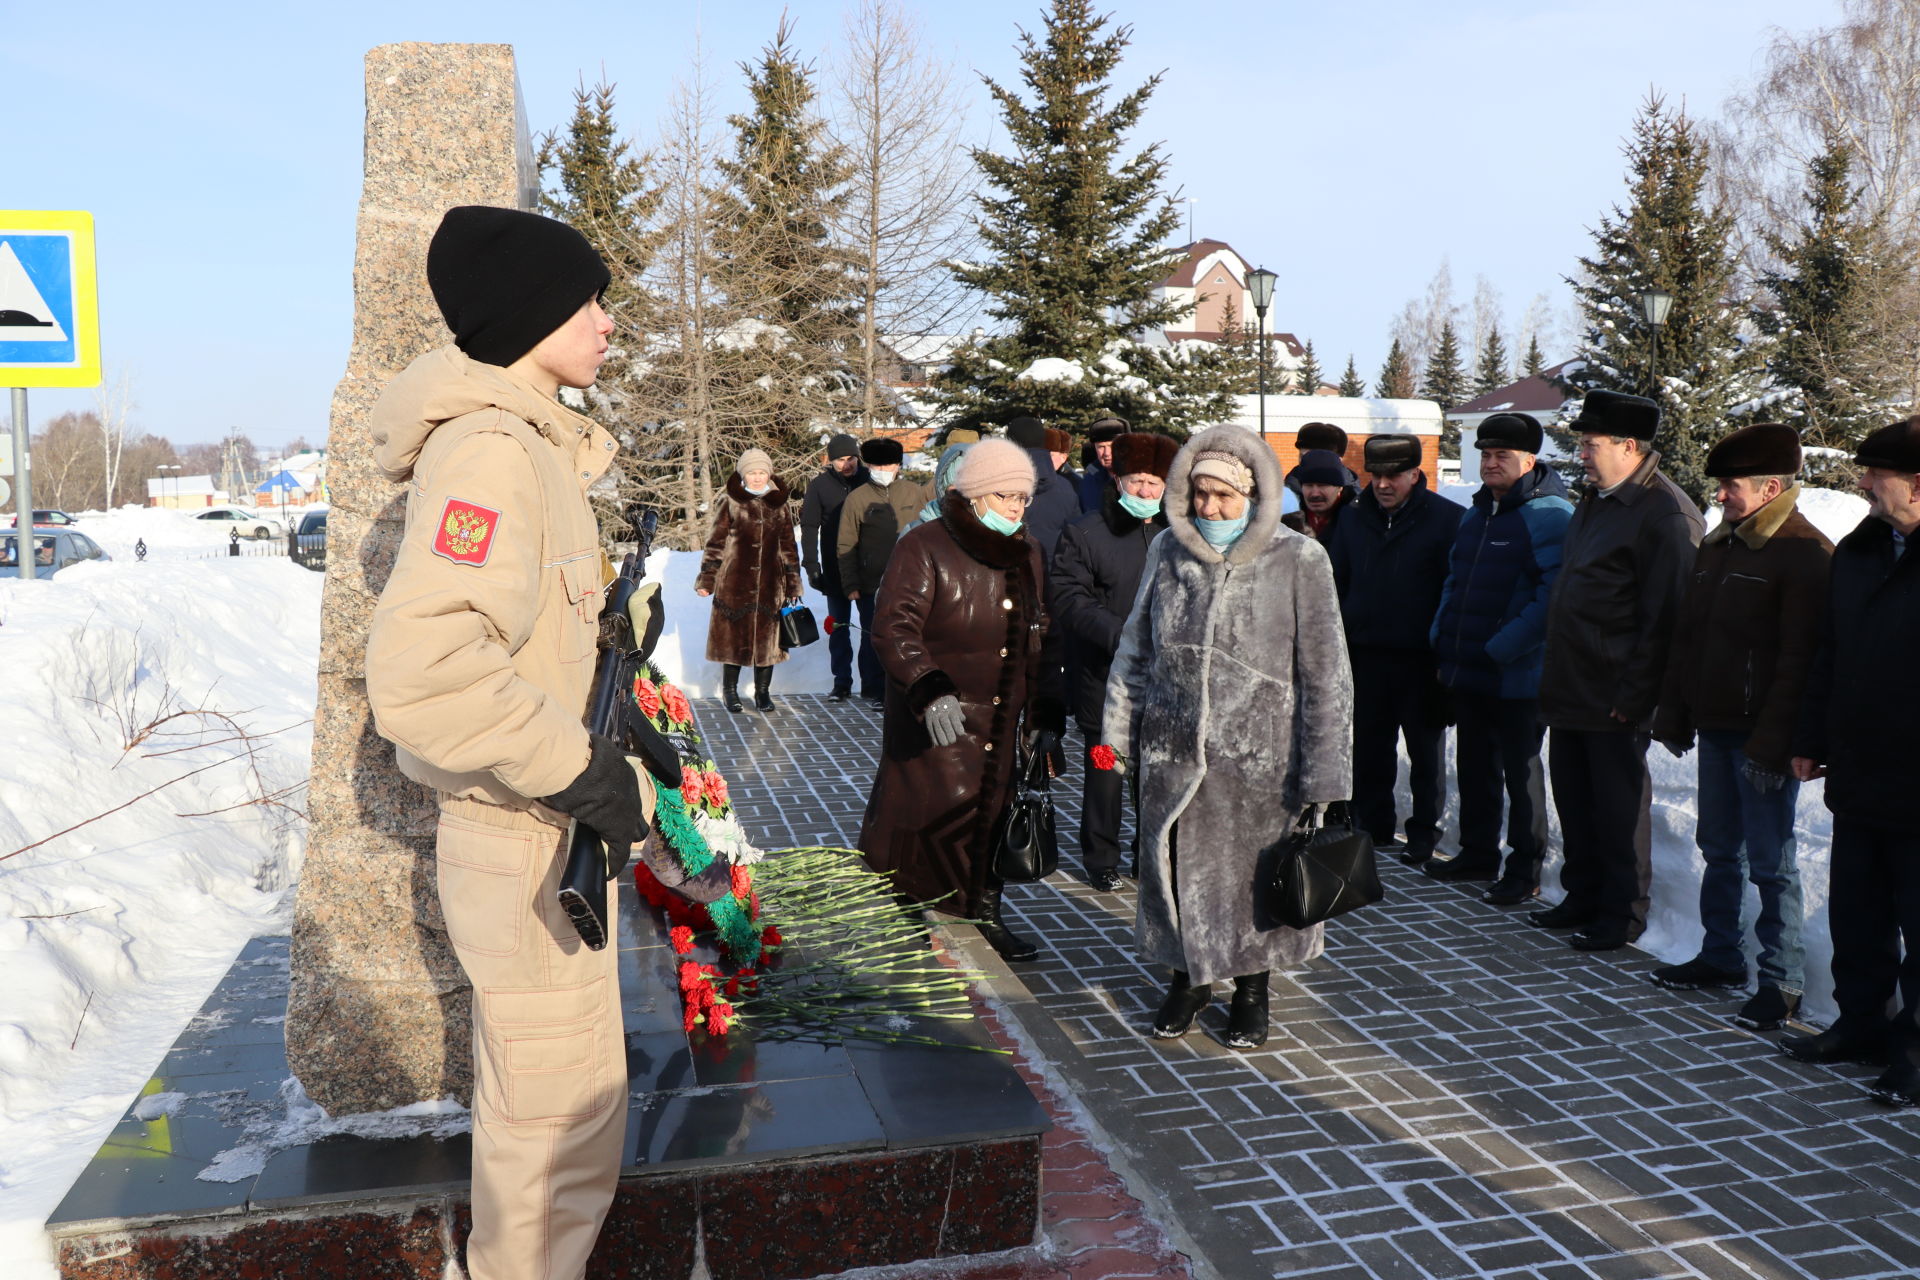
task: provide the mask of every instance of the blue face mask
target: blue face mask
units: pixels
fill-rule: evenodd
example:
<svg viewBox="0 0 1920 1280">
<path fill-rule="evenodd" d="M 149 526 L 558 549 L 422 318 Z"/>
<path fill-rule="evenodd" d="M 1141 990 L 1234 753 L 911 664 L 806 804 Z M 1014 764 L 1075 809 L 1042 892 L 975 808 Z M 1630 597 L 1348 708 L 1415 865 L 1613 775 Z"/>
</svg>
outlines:
<svg viewBox="0 0 1920 1280">
<path fill-rule="evenodd" d="M 983 525 L 997 533 L 1008 536 L 1015 534 L 1020 530 L 1022 522 L 1010 520 L 989 507 L 979 515 Z"/>
<path fill-rule="evenodd" d="M 1147 520 L 1159 514 L 1162 508 L 1162 500 L 1142 498 L 1123 492 L 1118 500 L 1120 507 L 1131 515 L 1142 520 Z"/>
<path fill-rule="evenodd" d="M 1194 516 L 1194 523 L 1204 539 L 1215 549 L 1223 552 L 1237 542 L 1245 531 L 1258 504 L 1249 498 L 1241 516 L 1231 520 L 1211 520 Z"/>
</svg>

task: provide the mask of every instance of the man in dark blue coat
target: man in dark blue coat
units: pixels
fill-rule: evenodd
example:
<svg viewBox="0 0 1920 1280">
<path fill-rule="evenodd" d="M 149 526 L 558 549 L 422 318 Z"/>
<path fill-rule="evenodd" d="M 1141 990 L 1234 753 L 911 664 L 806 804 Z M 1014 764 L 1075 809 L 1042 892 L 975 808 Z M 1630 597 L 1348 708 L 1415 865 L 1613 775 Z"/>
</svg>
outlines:
<svg viewBox="0 0 1920 1280">
<path fill-rule="evenodd" d="M 1456 779 L 1461 847 L 1456 858 L 1428 863 L 1427 874 L 1447 880 L 1495 880 L 1482 899 L 1495 905 L 1514 906 L 1536 896 L 1549 832 L 1537 702 L 1544 654 L 1547 605 L 1573 508 L 1558 473 L 1536 461 L 1545 433 L 1532 416 L 1506 412 L 1483 420 L 1475 438 L 1482 484 L 1456 534 L 1449 573 L 1432 631 L 1441 682 L 1452 691 L 1456 716 Z M 1500 845 L 1504 795 L 1509 854 L 1502 871 Z"/>
<path fill-rule="evenodd" d="M 857 440 L 847 433 L 834 434 L 827 447 L 827 466 L 807 484 L 801 514 L 801 550 L 804 569 L 811 585 L 826 597 L 830 614 L 836 624 L 829 633 L 829 651 L 833 682 L 830 698 L 841 702 L 851 697 L 853 675 L 852 604 L 841 584 L 836 546 L 840 511 L 848 496 L 867 482 L 868 474 L 861 462 Z"/>
<path fill-rule="evenodd" d="M 1430 634 L 1462 508 L 1430 491 L 1420 467 L 1421 442 L 1412 436 L 1380 435 L 1368 438 L 1363 450 L 1370 483 L 1330 532 L 1326 543 L 1341 603 L 1354 680 L 1353 814 L 1357 826 L 1371 833 L 1377 847 L 1404 850 L 1407 861 L 1418 864 L 1431 857 L 1438 837 L 1443 790 L 1444 705 L 1436 680 Z M 1395 785 L 1398 769 L 1398 740 L 1404 737 L 1409 754 L 1412 804 L 1404 845 L 1396 837 Z"/>
<path fill-rule="evenodd" d="M 1874 1099 L 1893 1106 L 1920 1106 L 1920 842 L 1912 796 L 1920 771 L 1920 737 L 1911 720 L 1920 697 L 1920 428 L 1918 417 L 1873 432 L 1858 447 L 1859 484 L 1869 497 L 1869 516 L 1837 544 L 1832 557 L 1828 605 L 1794 736 L 1792 771 L 1802 783 L 1825 776 L 1825 802 L 1834 815 L 1828 907 L 1833 945 L 1832 974 L 1840 1019 L 1819 1035 L 1783 1040 L 1782 1049 L 1797 1060 L 1816 1063 L 1891 1058 L 1890 1065 L 1869 1090 Z M 1900 1011 L 1889 1025 L 1885 1010 L 1898 993 Z"/>
<path fill-rule="evenodd" d="M 1118 473 L 1113 470 L 1112 453 L 1113 441 L 1131 429 L 1125 419 L 1108 416 L 1096 420 L 1089 428 L 1089 449 L 1092 458 L 1082 457 L 1087 464 L 1078 481 L 1079 498 L 1083 514 L 1102 510 L 1105 493 Z"/>
<path fill-rule="evenodd" d="M 1047 576 L 1048 605 L 1053 628 L 1066 636 L 1066 661 L 1071 707 L 1088 752 L 1099 743 L 1110 664 L 1137 591 L 1151 541 L 1167 526 L 1160 505 L 1166 477 L 1179 444 L 1167 436 L 1139 433 L 1118 436 L 1111 452 L 1116 481 L 1106 487 L 1102 508 L 1077 519 L 1063 530 Z M 1090 758 L 1085 771 L 1080 843 L 1089 883 L 1099 891 L 1119 888 L 1119 841 L 1123 784 L 1120 772 L 1093 768 Z"/>
<path fill-rule="evenodd" d="M 1027 509 L 1026 530 L 1040 546 L 1044 557 L 1051 560 L 1061 532 L 1067 524 L 1082 515 L 1076 481 L 1070 482 L 1061 475 L 1051 445 L 1059 443 L 1064 433 L 1053 432 L 1051 441 L 1049 430 L 1036 418 L 1025 416 L 1013 419 L 1006 427 L 1007 438 L 1027 451 L 1035 469 L 1037 483 Z"/>
</svg>

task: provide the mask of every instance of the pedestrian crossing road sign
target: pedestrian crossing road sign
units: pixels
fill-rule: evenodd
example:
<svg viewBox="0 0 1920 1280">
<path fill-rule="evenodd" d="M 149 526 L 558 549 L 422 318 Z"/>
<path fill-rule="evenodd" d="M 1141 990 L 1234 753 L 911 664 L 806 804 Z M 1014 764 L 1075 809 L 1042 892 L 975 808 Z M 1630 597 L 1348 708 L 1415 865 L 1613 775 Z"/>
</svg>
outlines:
<svg viewBox="0 0 1920 1280">
<path fill-rule="evenodd" d="M 90 212 L 0 210 L 0 387 L 92 387 L 101 382 L 93 223 Z"/>
</svg>

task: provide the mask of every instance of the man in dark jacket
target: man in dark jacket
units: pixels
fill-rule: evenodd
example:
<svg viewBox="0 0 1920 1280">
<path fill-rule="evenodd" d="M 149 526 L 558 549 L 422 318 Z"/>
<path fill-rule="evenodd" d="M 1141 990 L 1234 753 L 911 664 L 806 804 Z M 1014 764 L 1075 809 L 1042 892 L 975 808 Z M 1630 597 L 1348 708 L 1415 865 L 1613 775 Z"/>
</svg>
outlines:
<svg viewBox="0 0 1920 1280">
<path fill-rule="evenodd" d="M 1051 560 L 1062 529 L 1081 514 L 1077 483 L 1067 481 L 1059 475 L 1052 447 L 1064 433 L 1052 433 L 1036 418 L 1025 416 L 1013 419 L 1006 427 L 1007 438 L 1027 451 L 1035 469 L 1037 483 L 1027 510 L 1026 530 L 1040 544 L 1044 559 Z"/>
<path fill-rule="evenodd" d="M 1052 627 L 1064 634 L 1070 705 L 1088 752 L 1099 744 L 1109 666 L 1137 591 L 1151 541 L 1167 526 L 1160 508 L 1165 479 L 1179 445 L 1166 435 L 1122 434 L 1112 441 L 1109 459 L 1117 480 L 1106 486 L 1101 509 L 1078 518 L 1062 532 L 1048 575 L 1047 590 Z M 1089 757 L 1085 770 L 1080 845 L 1089 883 L 1101 892 L 1120 887 L 1118 834 L 1121 820 L 1122 778 L 1118 772 L 1096 768 Z"/>
<path fill-rule="evenodd" d="M 868 480 L 848 496 L 842 508 L 835 544 L 843 593 L 854 602 L 860 618 L 859 667 L 862 698 L 877 704 L 884 699 L 885 674 L 872 648 L 869 631 L 877 593 L 896 541 L 931 496 L 929 486 L 899 478 L 905 452 L 898 440 L 870 439 L 860 446 L 860 455 L 868 471 Z"/>
<path fill-rule="evenodd" d="M 1313 449 L 1303 453 L 1299 464 L 1288 473 L 1286 484 L 1300 493 L 1301 510 L 1286 517 L 1288 526 L 1317 540 L 1324 546 L 1328 545 L 1341 513 L 1353 502 L 1356 493 L 1354 475 L 1332 451 Z"/>
<path fill-rule="evenodd" d="M 1827 608 L 1794 739 L 1792 771 L 1802 782 L 1825 776 L 1825 802 L 1834 815 L 1829 896 L 1835 994 L 1841 1017 L 1819 1036 L 1789 1038 L 1781 1045 L 1788 1055 L 1805 1062 L 1837 1062 L 1890 1056 L 1891 1064 L 1869 1090 L 1878 1101 L 1897 1106 L 1920 1106 L 1920 830 L 1914 821 L 1913 789 L 1920 776 L 1920 739 L 1910 717 L 1920 698 L 1920 538 L 1920 417 L 1874 431 L 1860 444 L 1855 459 L 1870 515 L 1840 541 L 1832 558 Z M 1885 1012 L 1897 989 L 1903 1003 L 1890 1026 Z"/>
<path fill-rule="evenodd" d="M 1748 974 L 1742 946 L 1745 886 L 1749 879 L 1758 891 L 1758 989 L 1734 1020 L 1755 1030 L 1773 1030 L 1796 1011 L 1804 985 L 1801 895 L 1793 824 L 1799 784 L 1790 774 L 1790 739 L 1824 608 L 1831 544 L 1796 508 L 1802 448 L 1792 427 L 1760 423 L 1732 432 L 1709 452 L 1704 469 L 1717 483 L 1722 522 L 1703 538 L 1677 626 L 1653 736 L 1678 756 L 1699 739 L 1696 839 L 1705 863 L 1698 901 L 1705 935 L 1696 958 L 1653 970 L 1653 982 L 1674 989 L 1745 987 Z"/>
<path fill-rule="evenodd" d="M 842 589 L 837 550 L 837 533 L 841 510 L 847 497 L 869 479 L 860 461 L 858 443 L 850 434 L 834 434 L 827 446 L 827 465 L 807 486 L 801 511 L 801 550 L 804 569 L 810 584 L 826 597 L 830 614 L 836 624 L 830 631 L 828 642 L 833 682 L 831 698 L 839 702 L 851 696 L 853 676 L 853 649 L 851 636 L 852 604 Z"/>
<path fill-rule="evenodd" d="M 1357 825 L 1371 833 L 1377 848 L 1405 849 L 1407 860 L 1418 864 L 1433 856 L 1443 799 L 1444 714 L 1430 635 L 1462 509 L 1429 489 L 1421 469 L 1421 443 L 1413 436 L 1377 435 L 1366 440 L 1363 457 L 1372 481 L 1325 541 L 1340 598 L 1353 675 L 1353 813 Z M 1404 845 L 1396 838 L 1395 786 L 1400 738 L 1407 744 L 1412 805 Z"/>
<path fill-rule="evenodd" d="M 1515 906 L 1536 896 L 1548 837 L 1539 702 L 1548 599 L 1560 569 L 1564 538 L 1574 508 L 1555 469 L 1537 464 L 1545 433 L 1532 416 L 1506 412 L 1485 419 L 1475 435 L 1482 483 L 1457 531 L 1433 632 L 1441 684 L 1451 690 L 1456 717 L 1456 784 L 1459 806 L 1460 853 L 1448 862 L 1429 862 L 1427 874 L 1446 879 L 1498 879 L 1481 897 L 1496 906 Z M 1504 792 L 1509 853 L 1502 870 L 1500 848 Z"/>
<path fill-rule="evenodd" d="M 1108 416 L 1096 420 L 1089 428 L 1089 449 L 1092 455 L 1085 468 L 1080 477 L 1078 491 L 1083 514 L 1102 510 L 1105 492 L 1118 473 L 1113 470 L 1112 453 L 1114 440 L 1131 429 L 1125 419 Z"/>
<path fill-rule="evenodd" d="M 1649 447 L 1660 420 L 1659 406 L 1646 398 L 1599 390 L 1588 393 L 1572 429 L 1580 434 L 1580 456 L 1589 482 L 1567 530 L 1562 568 L 1549 600 L 1540 715 L 1551 731 L 1549 767 L 1564 847 L 1563 902 L 1530 918 L 1544 928 L 1576 928 L 1571 941 L 1576 950 L 1603 951 L 1625 947 L 1644 931 L 1650 890 L 1651 782 L 1645 759 L 1652 717 L 1663 682 L 1672 629 L 1704 527 L 1701 513 L 1682 490 L 1657 469 L 1659 455 Z"/>
</svg>

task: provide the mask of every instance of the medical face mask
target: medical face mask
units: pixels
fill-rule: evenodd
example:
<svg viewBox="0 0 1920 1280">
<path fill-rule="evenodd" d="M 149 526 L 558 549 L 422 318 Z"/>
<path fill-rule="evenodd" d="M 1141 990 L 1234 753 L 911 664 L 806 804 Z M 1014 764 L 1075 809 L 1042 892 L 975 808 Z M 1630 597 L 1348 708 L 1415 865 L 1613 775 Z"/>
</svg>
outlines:
<svg viewBox="0 0 1920 1280">
<path fill-rule="evenodd" d="M 983 525 L 995 532 L 1010 537 L 1021 529 L 1022 522 L 1008 519 L 989 507 L 977 512 Z"/>
<path fill-rule="evenodd" d="M 1241 537 L 1248 525 L 1257 505 L 1253 500 L 1249 499 L 1241 516 L 1231 520 L 1212 520 L 1196 517 L 1194 522 L 1204 539 L 1215 549 L 1223 551 L 1234 544 Z"/>
<path fill-rule="evenodd" d="M 1134 496 L 1123 491 L 1118 500 L 1120 507 L 1131 515 L 1144 521 L 1158 515 L 1162 508 L 1162 500 L 1158 498 L 1151 499 Z"/>
<path fill-rule="evenodd" d="M 870 470 L 869 474 L 872 481 L 883 488 L 892 485 L 898 473 L 897 468 L 888 470 Z"/>
<path fill-rule="evenodd" d="M 766 485 L 756 486 L 747 485 L 743 486 L 750 495 L 757 496 L 762 496 L 771 491 L 771 483 Z"/>
</svg>

